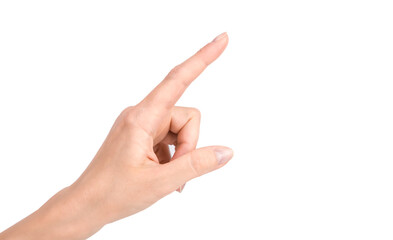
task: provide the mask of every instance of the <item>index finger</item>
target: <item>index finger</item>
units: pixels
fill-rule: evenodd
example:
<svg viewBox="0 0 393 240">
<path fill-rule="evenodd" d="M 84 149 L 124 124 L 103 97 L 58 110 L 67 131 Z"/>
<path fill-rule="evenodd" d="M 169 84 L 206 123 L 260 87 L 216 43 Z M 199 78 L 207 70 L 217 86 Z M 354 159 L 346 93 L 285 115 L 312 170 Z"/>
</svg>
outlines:
<svg viewBox="0 0 393 240">
<path fill-rule="evenodd" d="M 207 44 L 196 53 L 182 63 L 173 68 L 168 74 L 141 102 L 142 105 L 152 106 L 167 109 L 172 108 L 193 80 L 201 74 L 206 68 L 209 65 L 219 57 L 226 47 L 228 42 L 228 37 L 226 31 L 216 37 L 213 41 Z"/>
</svg>

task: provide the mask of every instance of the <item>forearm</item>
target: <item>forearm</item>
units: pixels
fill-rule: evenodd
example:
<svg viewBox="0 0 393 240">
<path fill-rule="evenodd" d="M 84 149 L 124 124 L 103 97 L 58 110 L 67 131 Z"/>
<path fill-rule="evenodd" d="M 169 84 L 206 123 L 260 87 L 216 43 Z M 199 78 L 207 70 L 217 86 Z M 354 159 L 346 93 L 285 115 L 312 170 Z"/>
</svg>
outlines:
<svg viewBox="0 0 393 240">
<path fill-rule="evenodd" d="M 85 239 L 95 233 L 104 225 L 97 217 L 95 206 L 89 206 L 87 199 L 83 198 L 83 193 L 77 191 L 71 186 L 61 190 L 50 199 L 40 208 L 36 211 L 0 234 L 0 240 L 6 240 L 10 239 L 15 240 L 21 240 L 40 239 L 44 240 L 49 239 L 55 239 L 59 240 L 64 239 Z"/>
</svg>

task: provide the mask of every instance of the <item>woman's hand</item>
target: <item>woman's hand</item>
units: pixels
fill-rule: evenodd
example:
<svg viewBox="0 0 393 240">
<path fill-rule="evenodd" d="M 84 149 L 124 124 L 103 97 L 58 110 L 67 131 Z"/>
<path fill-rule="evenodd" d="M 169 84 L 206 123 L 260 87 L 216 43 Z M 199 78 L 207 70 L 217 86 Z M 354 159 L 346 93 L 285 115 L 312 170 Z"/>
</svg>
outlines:
<svg viewBox="0 0 393 240">
<path fill-rule="evenodd" d="M 0 235 L 0 239 L 15 239 L 48 239 L 84 239 L 93 234 L 106 224 L 134 214 L 148 207 L 163 197 L 179 188 L 189 180 L 219 168 L 226 164 L 233 154 L 231 149 L 220 146 L 213 146 L 196 149 L 199 132 L 200 118 L 200 112 L 194 108 L 178 107 L 174 106 L 185 90 L 198 75 L 224 51 L 228 42 L 228 35 L 224 32 L 201 49 L 193 56 L 171 70 L 164 80 L 145 97 L 141 102 L 134 106 L 126 108 L 116 120 L 106 139 L 90 164 L 80 177 L 70 186 L 59 192 L 37 211 Z M 176 148 L 172 161 L 168 147 L 172 143 Z"/>
</svg>

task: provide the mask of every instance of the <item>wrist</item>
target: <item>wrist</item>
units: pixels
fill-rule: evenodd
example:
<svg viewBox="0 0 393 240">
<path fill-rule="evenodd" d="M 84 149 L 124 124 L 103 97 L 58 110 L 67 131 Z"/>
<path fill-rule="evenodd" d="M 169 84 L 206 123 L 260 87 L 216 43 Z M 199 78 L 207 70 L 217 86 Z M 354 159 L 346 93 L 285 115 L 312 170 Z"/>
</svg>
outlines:
<svg viewBox="0 0 393 240">
<path fill-rule="evenodd" d="M 72 185 L 63 189 L 57 193 L 45 203 L 42 207 L 4 232 L 0 234 L 0 240 L 15 239 L 15 240 L 40 239 L 85 239 L 92 235 L 105 225 L 96 217 L 96 209 L 90 205 L 88 199 L 83 197 L 83 193 L 76 191 L 73 185 Z"/>
</svg>

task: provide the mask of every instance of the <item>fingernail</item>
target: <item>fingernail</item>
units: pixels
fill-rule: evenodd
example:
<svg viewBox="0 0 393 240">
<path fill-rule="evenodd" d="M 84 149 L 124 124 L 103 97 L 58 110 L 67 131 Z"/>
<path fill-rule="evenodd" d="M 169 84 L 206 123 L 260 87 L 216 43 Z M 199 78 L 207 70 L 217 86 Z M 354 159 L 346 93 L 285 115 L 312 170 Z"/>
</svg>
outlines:
<svg viewBox="0 0 393 240">
<path fill-rule="evenodd" d="M 225 38 L 227 34 L 228 33 L 224 32 L 222 33 L 216 37 L 214 38 L 212 42 L 215 42 L 219 40 L 224 38 L 224 36 Z"/>
<path fill-rule="evenodd" d="M 227 163 L 233 156 L 233 150 L 229 148 L 216 148 L 214 151 L 219 165 L 221 165 Z"/>
<path fill-rule="evenodd" d="M 185 184 L 184 184 L 179 188 L 179 192 L 180 194 L 183 190 L 185 186 Z"/>
</svg>

